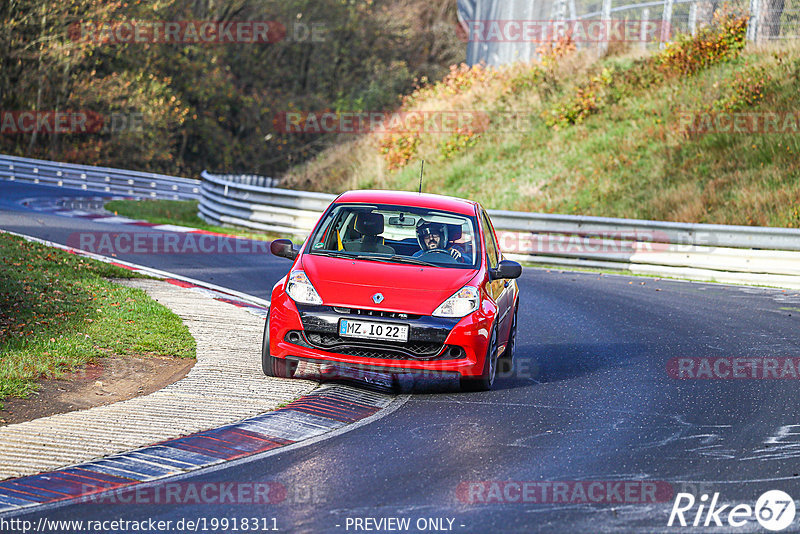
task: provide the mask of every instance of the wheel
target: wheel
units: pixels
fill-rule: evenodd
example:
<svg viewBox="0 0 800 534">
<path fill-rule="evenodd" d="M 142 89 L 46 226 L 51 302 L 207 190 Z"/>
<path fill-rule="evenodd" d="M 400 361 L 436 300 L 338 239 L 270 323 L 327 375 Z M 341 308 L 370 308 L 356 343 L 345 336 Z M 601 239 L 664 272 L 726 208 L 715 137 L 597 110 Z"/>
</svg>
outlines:
<svg viewBox="0 0 800 534">
<path fill-rule="evenodd" d="M 497 346 L 497 334 L 496 326 L 492 328 L 492 333 L 485 358 L 483 371 L 481 375 L 477 377 L 461 377 L 461 389 L 464 391 L 486 391 L 491 389 L 494 383 L 496 375 L 498 359 Z"/>
<path fill-rule="evenodd" d="M 285 359 L 272 357 L 269 351 L 270 338 L 269 337 L 269 314 L 265 322 L 265 328 L 262 343 L 262 369 L 265 375 L 268 376 L 283 378 L 292 378 L 297 368 L 297 362 L 291 361 Z"/>
<path fill-rule="evenodd" d="M 510 373 L 513 367 L 513 358 L 516 346 L 517 321 L 518 309 L 518 303 L 514 311 L 513 317 L 508 339 L 505 350 L 498 360 L 498 373 L 503 374 Z"/>
</svg>

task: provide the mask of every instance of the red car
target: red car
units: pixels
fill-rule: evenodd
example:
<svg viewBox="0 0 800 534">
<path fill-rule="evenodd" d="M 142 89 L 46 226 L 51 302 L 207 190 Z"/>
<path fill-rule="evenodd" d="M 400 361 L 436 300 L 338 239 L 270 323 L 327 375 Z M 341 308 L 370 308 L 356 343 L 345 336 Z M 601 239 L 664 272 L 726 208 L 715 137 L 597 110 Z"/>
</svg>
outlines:
<svg viewBox="0 0 800 534">
<path fill-rule="evenodd" d="M 519 263 L 503 259 L 492 224 L 485 210 L 476 202 L 438 195 L 388 191 L 355 191 L 342 194 L 328 207 L 300 251 L 288 240 L 276 240 L 270 245 L 273 254 L 295 260 L 289 274 L 274 286 L 262 347 L 262 364 L 265 375 L 292 378 L 300 361 L 399 373 L 456 374 L 465 390 L 485 390 L 493 387 L 500 357 L 508 364 L 513 356 L 517 323 Z"/>
</svg>

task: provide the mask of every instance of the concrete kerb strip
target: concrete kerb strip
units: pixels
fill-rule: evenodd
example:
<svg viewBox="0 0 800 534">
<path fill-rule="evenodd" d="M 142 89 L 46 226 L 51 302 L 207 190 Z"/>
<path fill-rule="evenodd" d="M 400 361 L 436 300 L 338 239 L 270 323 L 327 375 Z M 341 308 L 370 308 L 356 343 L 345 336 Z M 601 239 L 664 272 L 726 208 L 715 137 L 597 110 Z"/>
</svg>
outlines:
<svg viewBox="0 0 800 534">
<path fill-rule="evenodd" d="M 0 428 L 0 478 L 17 477 L 0 482 L 0 513 L 121 489 L 254 455 L 331 433 L 336 434 L 355 422 L 373 420 L 381 409 L 393 405 L 393 396 L 340 385 L 318 387 L 316 382 L 265 377 L 260 370 L 259 353 L 266 309 L 257 303 L 265 301 L 151 269 L 90 254 L 27 236 L 21 237 L 156 276 L 169 276 L 169 284 L 156 280 L 126 280 L 124 284 L 140 288 L 182 317 L 197 342 L 197 363 L 185 378 L 149 395 L 86 410 L 65 413 Z M 203 299 L 186 289 L 203 291 Z M 279 409 L 287 401 L 302 396 L 297 400 Z M 242 297 L 241 301 L 232 301 L 232 297 Z"/>
<path fill-rule="evenodd" d="M 86 461 L 241 420 L 277 408 L 281 403 L 293 400 L 316 389 L 318 383 L 302 380 L 284 380 L 267 377 L 261 372 L 259 354 L 264 325 L 262 319 L 243 310 L 158 280 L 126 280 L 119 283 L 144 290 L 147 294 L 180 316 L 197 342 L 197 362 L 185 378 L 151 394 L 108 405 L 50 416 L 23 423 L 0 427 L 0 478 L 19 477 Z M 21 456 L 27 460 L 23 462 L 16 458 Z"/>
</svg>

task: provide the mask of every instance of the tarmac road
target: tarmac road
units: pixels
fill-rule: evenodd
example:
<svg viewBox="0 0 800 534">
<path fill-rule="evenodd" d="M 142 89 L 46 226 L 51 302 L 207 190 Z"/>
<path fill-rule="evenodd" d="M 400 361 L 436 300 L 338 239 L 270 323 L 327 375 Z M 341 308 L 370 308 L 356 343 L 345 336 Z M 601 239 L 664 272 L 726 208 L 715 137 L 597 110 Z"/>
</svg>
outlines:
<svg viewBox="0 0 800 534">
<path fill-rule="evenodd" d="M 525 269 L 522 276 L 517 355 L 514 370 L 500 379 L 494 392 L 458 394 L 445 384 L 423 387 L 395 412 L 368 425 L 314 444 L 187 475 L 179 480 L 183 486 L 209 484 L 218 489 L 232 482 L 244 487 L 266 482 L 277 483 L 287 491 L 266 504 L 252 504 L 240 495 L 232 501 L 195 503 L 184 494 L 163 505 L 139 500 L 119 504 L 71 503 L 12 517 L 29 520 L 137 520 L 172 521 L 164 531 L 189 531 L 186 520 L 204 519 L 197 531 L 220 532 L 246 531 L 242 518 L 259 518 L 259 533 L 275 526 L 285 532 L 451 531 L 463 532 L 764 532 L 752 513 L 739 528 L 727 523 L 731 505 L 719 516 L 725 527 L 708 529 L 704 511 L 696 528 L 692 526 L 702 494 L 707 494 L 706 509 L 716 492 L 719 505 L 754 504 L 763 492 L 776 489 L 800 498 L 800 387 L 795 379 L 674 379 L 668 373 L 673 358 L 725 358 L 714 376 L 733 370 L 731 358 L 800 358 L 800 292 L 659 280 L 649 278 Z M 287 260 L 256 254 L 162 254 L 119 257 L 269 299 L 271 285 L 290 267 Z M 72 232 L 115 230 L 111 225 L 32 212 L 14 203 L 21 198 L 44 194 L 41 187 L 0 182 L 0 228 L 65 243 Z M 689 526 L 666 526 L 678 492 L 690 493 L 699 501 L 684 513 Z M 795 518 L 786 532 L 800 530 L 800 518 Z M 106 531 L 131 533 L 130 524 Z"/>
</svg>

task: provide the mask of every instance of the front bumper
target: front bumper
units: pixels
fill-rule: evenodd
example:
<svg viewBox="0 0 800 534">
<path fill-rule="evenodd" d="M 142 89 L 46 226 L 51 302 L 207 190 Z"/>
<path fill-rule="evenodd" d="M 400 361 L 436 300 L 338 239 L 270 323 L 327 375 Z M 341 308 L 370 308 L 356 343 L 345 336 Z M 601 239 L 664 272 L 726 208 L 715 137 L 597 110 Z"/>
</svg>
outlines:
<svg viewBox="0 0 800 534">
<path fill-rule="evenodd" d="M 461 319 L 420 316 L 360 309 L 302 305 L 297 305 L 283 291 L 274 291 L 270 314 L 270 354 L 278 358 L 340 364 L 366 369 L 390 372 L 416 372 L 457 373 L 462 376 L 476 376 L 482 373 L 492 318 L 480 310 Z M 392 324 L 409 325 L 409 339 L 407 343 L 345 339 L 337 334 L 340 319 L 364 320 Z"/>
</svg>

